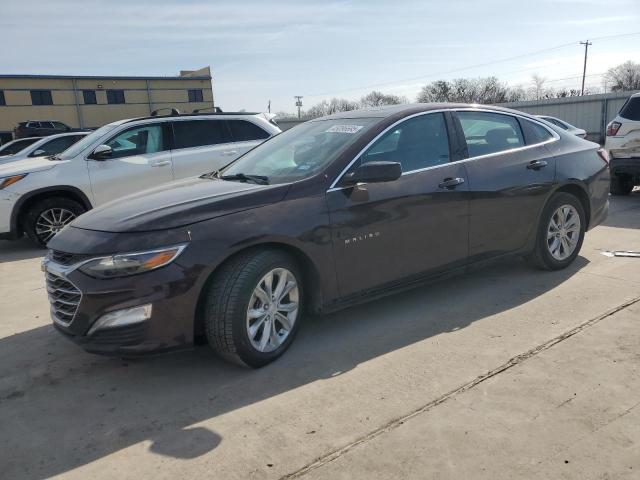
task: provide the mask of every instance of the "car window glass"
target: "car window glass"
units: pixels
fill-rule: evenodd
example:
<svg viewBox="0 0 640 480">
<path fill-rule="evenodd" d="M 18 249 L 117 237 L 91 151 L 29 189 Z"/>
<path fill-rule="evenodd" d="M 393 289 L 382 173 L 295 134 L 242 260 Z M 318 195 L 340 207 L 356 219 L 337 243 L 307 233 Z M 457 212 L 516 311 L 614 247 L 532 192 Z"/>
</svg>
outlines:
<svg viewBox="0 0 640 480">
<path fill-rule="evenodd" d="M 468 149 L 469 157 L 474 157 L 508 150 L 520 147 L 524 145 L 524 139 L 519 125 L 517 120 L 514 116 L 485 112 L 458 112 L 457 114 L 462 126 Z"/>
<path fill-rule="evenodd" d="M 549 140 L 554 138 L 552 134 L 549 130 L 538 123 L 527 120 L 520 118 L 520 122 L 524 135 L 526 145 L 531 145 L 540 143 L 545 142 Z"/>
<path fill-rule="evenodd" d="M 405 121 L 386 133 L 380 138 L 362 155 L 360 163 L 375 161 L 386 161 L 399 162 L 402 166 L 403 173 L 443 164 L 449 162 L 449 144 L 445 121 L 442 113 L 435 113 L 415 117 Z"/>
<path fill-rule="evenodd" d="M 120 133 L 107 142 L 106 144 L 112 148 L 112 154 L 111 158 L 119 158 L 137 155 L 149 154 L 165 150 L 164 147 L 163 130 L 159 124 L 151 124 L 130 129 Z"/>
<path fill-rule="evenodd" d="M 37 148 L 32 154 L 43 149 L 44 153 L 37 154 L 40 156 L 48 156 L 57 154 L 65 150 L 70 146 L 77 141 L 77 137 L 60 137 L 47 142 Z"/>
<path fill-rule="evenodd" d="M 624 118 L 629 120 L 636 121 L 640 121 L 640 97 L 633 97 L 629 98 L 620 111 L 619 115 Z"/>
<path fill-rule="evenodd" d="M 30 122 L 25 126 L 28 128 L 40 128 L 40 123 L 38 122 Z"/>
<path fill-rule="evenodd" d="M 270 134 L 251 122 L 243 120 L 229 120 L 228 124 L 231 130 L 234 141 L 248 141 L 268 138 Z"/>
<path fill-rule="evenodd" d="M 19 152 L 27 147 L 40 139 L 34 138 L 36 139 L 31 139 L 17 140 L 0 148 L 0 155 L 12 155 Z"/>
<path fill-rule="evenodd" d="M 227 126 L 223 120 L 191 120 L 189 121 L 179 121 L 173 122 L 173 127 L 175 138 L 175 149 L 214 145 L 224 143 L 232 142 Z"/>
<path fill-rule="evenodd" d="M 50 122 L 40 122 L 40 127 L 42 128 L 53 129 L 54 127 L 54 125 Z"/>
<path fill-rule="evenodd" d="M 60 122 L 52 122 L 55 129 L 62 130 L 66 130 L 66 125 Z"/>
</svg>

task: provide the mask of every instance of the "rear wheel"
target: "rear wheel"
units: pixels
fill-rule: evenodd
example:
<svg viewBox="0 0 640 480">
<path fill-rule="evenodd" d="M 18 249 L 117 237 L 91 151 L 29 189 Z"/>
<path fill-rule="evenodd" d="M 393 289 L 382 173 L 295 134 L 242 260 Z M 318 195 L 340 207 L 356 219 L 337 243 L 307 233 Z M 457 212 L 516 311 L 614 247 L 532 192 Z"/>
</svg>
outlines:
<svg viewBox="0 0 640 480">
<path fill-rule="evenodd" d="M 215 276 L 208 290 L 205 312 L 205 332 L 210 345 L 217 354 L 228 360 L 241 365 L 258 368 L 270 363 L 284 353 L 292 342 L 299 328 L 303 297 L 301 275 L 297 265 L 287 254 L 274 250 L 263 250 L 244 253 L 225 264 Z"/>
<path fill-rule="evenodd" d="M 550 270 L 556 270 L 564 268 L 571 264 L 577 256 L 583 243 L 586 226 L 585 213 L 581 203 L 575 196 L 562 192 L 554 195 L 549 201 L 545 207 L 539 223 L 535 248 L 530 257 L 533 263 L 540 268 Z"/>
<path fill-rule="evenodd" d="M 610 181 L 610 193 L 613 195 L 629 195 L 633 189 L 634 185 L 633 178 L 629 175 L 612 175 Z"/>
<path fill-rule="evenodd" d="M 37 202 L 28 209 L 23 220 L 23 230 L 30 240 L 40 247 L 45 247 L 48 241 L 64 227 L 87 210 L 78 201 L 63 197 L 50 197 Z"/>
</svg>

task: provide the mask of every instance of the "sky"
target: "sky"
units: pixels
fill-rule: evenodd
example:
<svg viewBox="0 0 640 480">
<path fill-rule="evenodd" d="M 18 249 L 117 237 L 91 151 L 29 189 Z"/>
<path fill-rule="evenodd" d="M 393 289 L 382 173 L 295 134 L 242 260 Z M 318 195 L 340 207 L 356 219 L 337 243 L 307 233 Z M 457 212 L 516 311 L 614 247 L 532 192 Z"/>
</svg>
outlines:
<svg viewBox="0 0 640 480">
<path fill-rule="evenodd" d="M 580 88 L 584 49 L 578 42 L 590 39 L 586 86 L 601 87 L 604 71 L 629 59 L 640 63 L 640 0 L 447 0 L 348 1 L 344 0 L 232 0 L 31 0 L 24 2 L 4 0 L 0 20 L 0 42 L 6 46 L 0 68 L 1 74 L 136 75 L 177 75 L 179 71 L 211 66 L 215 103 L 224 110 L 266 111 L 270 99 L 272 111 L 295 111 L 293 95 L 302 95 L 305 108 L 333 96 L 356 100 L 373 89 L 414 99 L 422 86 L 434 80 L 495 75 L 507 84 L 529 87 L 533 73 L 546 78 L 548 87 Z"/>
</svg>

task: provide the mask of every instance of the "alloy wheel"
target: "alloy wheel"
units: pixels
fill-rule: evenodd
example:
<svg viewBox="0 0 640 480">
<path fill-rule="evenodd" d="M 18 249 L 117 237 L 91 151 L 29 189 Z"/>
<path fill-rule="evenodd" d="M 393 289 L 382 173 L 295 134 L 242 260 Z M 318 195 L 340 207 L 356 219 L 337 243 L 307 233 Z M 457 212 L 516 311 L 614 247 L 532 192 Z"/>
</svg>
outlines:
<svg viewBox="0 0 640 480">
<path fill-rule="evenodd" d="M 297 319 L 299 310 L 299 288 L 295 276 L 288 270 L 284 268 L 275 268 L 262 277 L 252 294 L 247 310 L 246 321 L 247 334 L 252 345 L 256 350 L 265 353 L 274 351 L 284 343 L 292 330 Z"/>
<path fill-rule="evenodd" d="M 76 218 L 76 214 L 70 210 L 65 208 L 51 208 L 41 212 L 37 219 L 35 227 L 35 232 L 39 239 L 45 244 L 66 225 Z"/>
<path fill-rule="evenodd" d="M 581 230 L 581 222 L 580 217 L 576 209 L 568 203 L 559 207 L 552 215 L 547 230 L 547 246 L 550 253 L 554 259 L 561 261 L 565 260 L 573 254 L 579 242 Z"/>
</svg>

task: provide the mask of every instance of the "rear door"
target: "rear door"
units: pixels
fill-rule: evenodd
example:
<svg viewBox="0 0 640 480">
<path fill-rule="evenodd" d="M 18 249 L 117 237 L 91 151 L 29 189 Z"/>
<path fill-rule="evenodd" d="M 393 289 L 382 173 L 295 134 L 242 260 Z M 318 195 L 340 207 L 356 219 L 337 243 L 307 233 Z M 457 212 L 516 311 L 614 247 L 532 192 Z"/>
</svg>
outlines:
<svg viewBox="0 0 640 480">
<path fill-rule="evenodd" d="M 93 160 L 90 155 L 87 162 L 95 204 L 99 204 L 173 180 L 171 153 L 168 140 L 168 123 L 157 122 L 131 127 L 121 131 L 110 138 L 105 144 L 111 147 L 113 152 L 110 158 L 103 160 Z"/>
<path fill-rule="evenodd" d="M 250 121 L 241 119 L 231 119 L 227 121 L 231 132 L 234 143 L 233 147 L 238 157 L 270 137 L 270 134 L 257 125 Z"/>
<path fill-rule="evenodd" d="M 468 186 L 470 190 L 470 215 L 469 238 L 470 260 L 478 260 L 514 251 L 524 247 L 527 241 L 535 232 L 539 213 L 552 186 L 555 178 L 555 161 L 546 146 L 547 142 L 554 139 L 550 131 L 538 123 L 507 114 L 474 110 L 456 112 L 467 147 L 469 160 L 465 162 L 468 175 Z"/>
<path fill-rule="evenodd" d="M 205 118 L 195 119 L 185 120 L 176 120 L 172 122 L 173 134 L 172 156 L 175 175 L 176 179 L 196 176 L 219 169 L 237 157 L 238 153 L 233 144 L 230 130 L 225 120 Z"/>
</svg>

